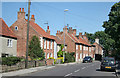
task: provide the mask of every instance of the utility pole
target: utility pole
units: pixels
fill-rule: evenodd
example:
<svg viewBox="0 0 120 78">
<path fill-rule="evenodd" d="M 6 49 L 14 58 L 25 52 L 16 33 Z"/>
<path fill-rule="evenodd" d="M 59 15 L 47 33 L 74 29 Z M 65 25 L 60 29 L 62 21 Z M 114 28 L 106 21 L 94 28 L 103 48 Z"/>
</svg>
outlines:
<svg viewBox="0 0 120 78">
<path fill-rule="evenodd" d="M 65 12 L 69 10 L 67 9 L 65 9 L 64 12 L 64 31 L 63 29 L 64 33 L 64 48 L 63 57 L 64 62 L 65 60 Z"/>
<path fill-rule="evenodd" d="M 29 35 L 29 23 L 30 11 L 30 4 L 31 4 L 30 0 L 28 2 L 28 18 L 27 22 L 28 20 L 27 25 L 27 35 L 26 48 L 26 59 L 25 64 L 25 68 L 28 68 L 28 47 Z"/>
</svg>

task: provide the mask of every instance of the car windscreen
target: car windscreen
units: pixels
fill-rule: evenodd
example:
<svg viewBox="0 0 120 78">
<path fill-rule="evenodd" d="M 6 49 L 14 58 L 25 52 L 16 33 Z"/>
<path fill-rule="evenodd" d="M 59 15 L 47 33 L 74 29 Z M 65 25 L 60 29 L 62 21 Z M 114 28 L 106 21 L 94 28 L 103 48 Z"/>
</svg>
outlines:
<svg viewBox="0 0 120 78">
<path fill-rule="evenodd" d="M 115 60 L 113 59 L 105 59 L 104 58 L 103 63 L 115 64 Z"/>
<path fill-rule="evenodd" d="M 90 59 L 90 57 L 86 57 L 83 59 Z"/>
</svg>

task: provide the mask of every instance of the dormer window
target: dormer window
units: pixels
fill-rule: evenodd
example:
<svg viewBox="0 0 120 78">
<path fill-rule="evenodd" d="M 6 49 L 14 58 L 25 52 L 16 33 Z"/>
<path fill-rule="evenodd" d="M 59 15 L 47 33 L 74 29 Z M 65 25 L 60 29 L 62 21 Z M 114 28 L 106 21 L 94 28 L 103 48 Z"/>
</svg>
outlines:
<svg viewBox="0 0 120 78">
<path fill-rule="evenodd" d="M 18 30 L 18 28 L 19 27 L 15 26 L 15 30 Z"/>
</svg>

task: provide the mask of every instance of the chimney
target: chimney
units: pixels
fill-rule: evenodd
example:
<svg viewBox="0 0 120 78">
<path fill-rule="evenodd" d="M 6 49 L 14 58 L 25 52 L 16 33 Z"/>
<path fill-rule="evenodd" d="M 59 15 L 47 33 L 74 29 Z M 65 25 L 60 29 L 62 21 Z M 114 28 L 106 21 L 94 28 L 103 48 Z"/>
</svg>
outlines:
<svg viewBox="0 0 120 78">
<path fill-rule="evenodd" d="M 73 35 L 76 36 L 76 29 L 73 29 Z"/>
<path fill-rule="evenodd" d="M 86 31 L 84 35 L 86 36 Z"/>
<path fill-rule="evenodd" d="M 23 7 L 21 12 L 21 7 L 18 12 L 18 17 L 17 15 L 18 19 L 25 19 L 25 14 L 24 9 Z"/>
<path fill-rule="evenodd" d="M 31 21 L 34 22 L 35 22 L 35 19 L 33 14 L 31 17 Z"/>
<path fill-rule="evenodd" d="M 49 26 L 47 26 L 47 31 L 46 31 L 49 35 L 50 33 Z"/>
<path fill-rule="evenodd" d="M 83 36 L 84 40 L 89 43 L 89 41 L 87 37 L 87 33 L 85 32 Z"/>
<path fill-rule="evenodd" d="M 96 37 L 95 42 L 99 44 L 99 38 L 97 38 Z"/>
<path fill-rule="evenodd" d="M 68 29 L 66 25 L 63 29 L 63 33 L 65 31 L 66 34 Z"/>
<path fill-rule="evenodd" d="M 79 36 L 80 37 L 82 37 L 82 33 L 80 31 Z"/>
<path fill-rule="evenodd" d="M 24 12 L 24 8 L 22 8 L 22 12 Z"/>
<path fill-rule="evenodd" d="M 72 27 L 69 27 L 68 33 L 72 34 L 73 32 Z"/>
</svg>

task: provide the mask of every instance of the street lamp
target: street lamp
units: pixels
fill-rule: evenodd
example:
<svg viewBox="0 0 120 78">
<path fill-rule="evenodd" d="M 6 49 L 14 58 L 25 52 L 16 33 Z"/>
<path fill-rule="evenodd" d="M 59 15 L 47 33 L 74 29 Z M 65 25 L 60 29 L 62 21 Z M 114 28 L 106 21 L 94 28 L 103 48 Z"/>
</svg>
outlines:
<svg viewBox="0 0 120 78">
<path fill-rule="evenodd" d="M 65 9 L 64 12 L 64 47 L 63 58 L 65 62 L 65 12 L 69 11 L 67 10 L 69 9 Z"/>
</svg>

